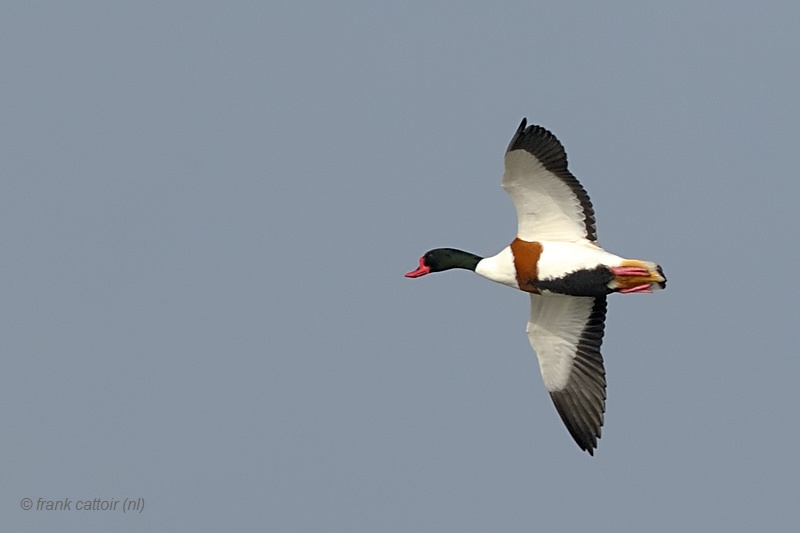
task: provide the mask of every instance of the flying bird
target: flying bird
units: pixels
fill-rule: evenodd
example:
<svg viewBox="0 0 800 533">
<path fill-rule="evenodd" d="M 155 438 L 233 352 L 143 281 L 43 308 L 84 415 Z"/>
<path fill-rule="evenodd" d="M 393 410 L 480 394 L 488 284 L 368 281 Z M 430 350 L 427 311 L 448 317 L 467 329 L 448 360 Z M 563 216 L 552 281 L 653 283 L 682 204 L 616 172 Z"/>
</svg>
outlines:
<svg viewBox="0 0 800 533">
<path fill-rule="evenodd" d="M 518 225 L 517 235 L 511 244 L 494 256 L 484 258 L 471 253 L 451 248 L 432 249 L 421 257 L 417 269 L 406 274 L 410 279 L 455 268 L 467 269 L 493 281 L 530 293 L 531 309 L 526 331 L 538 359 L 543 381 L 564 424 L 580 448 L 593 456 L 604 420 L 606 393 L 605 371 L 600 349 L 604 333 L 607 295 L 611 293 L 646 293 L 665 288 L 666 280 L 661 267 L 654 262 L 626 259 L 605 251 L 597 242 L 595 216 L 588 194 L 568 169 L 566 152 L 558 139 L 549 131 L 538 125 L 528 125 L 524 118 L 507 148 L 502 186 L 511 197 L 517 211 Z"/>
</svg>

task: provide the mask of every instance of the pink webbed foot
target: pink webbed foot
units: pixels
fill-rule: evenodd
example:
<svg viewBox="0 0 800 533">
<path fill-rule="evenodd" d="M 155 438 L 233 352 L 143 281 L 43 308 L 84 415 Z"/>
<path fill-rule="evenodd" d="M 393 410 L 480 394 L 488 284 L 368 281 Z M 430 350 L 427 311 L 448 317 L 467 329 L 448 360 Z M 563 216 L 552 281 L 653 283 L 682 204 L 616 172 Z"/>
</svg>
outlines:
<svg viewBox="0 0 800 533">
<path fill-rule="evenodd" d="M 620 289 L 619 292 L 626 294 L 629 293 L 652 293 L 649 282 L 645 284 L 635 285 L 636 286 Z"/>
<path fill-rule="evenodd" d="M 650 271 L 646 268 L 642 267 L 622 266 L 612 267 L 611 270 L 614 275 L 619 276 L 650 276 Z"/>
</svg>

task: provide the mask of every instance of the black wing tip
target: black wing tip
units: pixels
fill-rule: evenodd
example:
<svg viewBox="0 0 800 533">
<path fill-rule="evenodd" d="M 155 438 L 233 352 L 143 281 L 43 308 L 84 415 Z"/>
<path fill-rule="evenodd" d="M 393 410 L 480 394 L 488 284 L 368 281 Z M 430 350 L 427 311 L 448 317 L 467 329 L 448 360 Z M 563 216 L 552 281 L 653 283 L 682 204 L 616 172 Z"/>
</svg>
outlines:
<svg viewBox="0 0 800 533">
<path fill-rule="evenodd" d="M 527 126 L 527 118 L 524 116 L 508 147 L 507 152 L 515 150 L 522 149 L 526 150 L 539 158 L 542 154 L 542 150 L 550 153 L 550 157 L 554 159 L 559 159 L 563 158 L 564 168 L 566 168 L 566 153 L 564 147 L 555 135 L 548 129 L 540 125 L 532 124 Z"/>
<path fill-rule="evenodd" d="M 569 406 L 569 400 L 561 395 L 562 391 L 550 393 L 553 402 L 566 428 L 580 449 L 588 453 L 593 456 L 594 452 L 598 445 L 597 441 L 601 438 L 602 428 L 604 421 L 604 416 L 601 414 L 598 421 L 590 422 L 587 420 L 582 420 L 581 414 L 574 412 L 574 409 Z M 587 413 L 582 413 L 585 417 Z"/>
<path fill-rule="evenodd" d="M 520 136 L 524 135 L 526 128 L 527 122 L 527 118 L 523 117 L 519 126 L 517 130 L 511 140 L 507 148 L 507 152 L 514 150 Z"/>
</svg>

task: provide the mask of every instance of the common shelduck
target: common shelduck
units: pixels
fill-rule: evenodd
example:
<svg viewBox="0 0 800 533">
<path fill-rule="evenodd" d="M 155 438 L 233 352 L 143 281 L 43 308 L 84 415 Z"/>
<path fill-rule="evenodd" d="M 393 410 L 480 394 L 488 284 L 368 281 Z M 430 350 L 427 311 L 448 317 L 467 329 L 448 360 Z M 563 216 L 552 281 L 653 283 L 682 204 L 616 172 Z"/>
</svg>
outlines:
<svg viewBox="0 0 800 533">
<path fill-rule="evenodd" d="M 537 355 L 544 383 L 566 427 L 580 448 L 593 455 L 604 420 L 606 389 L 605 371 L 600 349 L 603 338 L 607 295 L 611 293 L 646 293 L 665 288 L 666 280 L 660 266 L 653 262 L 625 259 L 603 250 L 597 242 L 594 212 L 588 194 L 567 168 L 567 157 L 563 146 L 551 132 L 538 125 L 527 126 L 524 118 L 507 148 L 502 185 L 515 205 L 518 218 L 517 238 L 495 256 L 484 258 L 458 249 L 442 248 L 429 251 L 419 259 L 419 267 L 405 276 L 412 278 L 455 268 L 471 270 L 488 279 L 530 293 L 531 310 L 526 332 Z"/>
</svg>

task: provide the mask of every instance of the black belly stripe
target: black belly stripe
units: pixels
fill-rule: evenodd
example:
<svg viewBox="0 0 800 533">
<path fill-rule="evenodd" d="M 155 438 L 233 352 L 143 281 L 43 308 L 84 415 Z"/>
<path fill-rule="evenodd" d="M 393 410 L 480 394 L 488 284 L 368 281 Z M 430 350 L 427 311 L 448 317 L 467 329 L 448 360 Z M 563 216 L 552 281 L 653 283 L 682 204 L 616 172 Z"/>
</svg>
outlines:
<svg viewBox="0 0 800 533">
<path fill-rule="evenodd" d="M 611 271 L 607 268 L 603 266 L 599 266 L 593 269 L 584 269 L 576 271 L 559 278 L 534 281 L 533 286 L 540 291 L 545 290 L 556 293 L 577 296 L 587 296 L 596 297 L 603 296 L 612 292 L 608 285 L 614 277 Z"/>
</svg>

